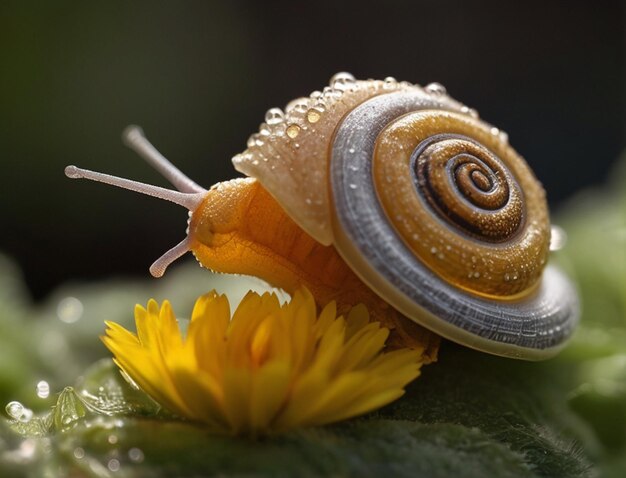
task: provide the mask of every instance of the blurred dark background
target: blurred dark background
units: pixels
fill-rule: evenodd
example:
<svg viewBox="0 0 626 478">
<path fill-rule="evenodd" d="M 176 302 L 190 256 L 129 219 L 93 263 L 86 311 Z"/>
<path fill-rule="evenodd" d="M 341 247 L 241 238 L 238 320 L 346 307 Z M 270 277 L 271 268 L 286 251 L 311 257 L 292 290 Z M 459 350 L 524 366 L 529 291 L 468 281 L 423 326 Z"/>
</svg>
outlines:
<svg viewBox="0 0 626 478">
<path fill-rule="evenodd" d="M 128 123 L 140 124 L 160 151 L 203 186 L 236 176 L 229 158 L 244 149 L 248 135 L 256 131 L 267 109 L 324 87 L 335 72 L 347 70 L 359 78 L 393 77 L 419 83 L 442 82 L 454 97 L 479 110 L 481 117 L 510 133 L 510 141 L 527 160 L 545 186 L 554 209 L 581 188 L 603 182 L 624 144 L 625 18 L 623 2 L 575 2 L 431 1 L 355 2 L 241 1 L 130 2 L 119 0 L 102 1 L 2 2 L 0 9 L 0 153 L 1 162 L 0 211 L 0 250 L 18 261 L 35 298 L 40 299 L 59 283 L 69 280 L 93 280 L 113 275 L 148 276 L 147 268 L 153 260 L 183 237 L 187 215 L 180 207 L 87 182 L 71 182 L 63 176 L 64 165 L 73 164 L 165 186 L 165 182 L 120 142 L 120 133 Z"/>
</svg>

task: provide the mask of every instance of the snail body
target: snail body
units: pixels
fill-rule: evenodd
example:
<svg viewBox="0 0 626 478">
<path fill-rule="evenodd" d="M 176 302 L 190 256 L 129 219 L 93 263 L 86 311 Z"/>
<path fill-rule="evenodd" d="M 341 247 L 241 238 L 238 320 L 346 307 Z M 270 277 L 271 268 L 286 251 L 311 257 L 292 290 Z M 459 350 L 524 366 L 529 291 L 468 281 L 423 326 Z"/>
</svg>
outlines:
<svg viewBox="0 0 626 478">
<path fill-rule="evenodd" d="M 359 81 L 342 72 L 322 91 L 293 101 L 284 110 L 270 109 L 258 133 L 249 137 L 247 150 L 233 158 L 235 168 L 250 177 L 221 183 L 205 191 L 172 167 L 170 163 L 147 152 L 149 143 L 135 128 L 126 135 L 127 142 L 165 174 L 181 192 L 169 197 L 165 190 L 69 167 L 69 177 L 88 177 L 178 202 L 190 208 L 189 234 L 185 240 L 152 265 L 151 272 L 159 277 L 170 262 L 190 249 L 202 265 L 215 271 L 255 275 L 289 292 L 305 284 L 320 303 L 335 299 L 339 305 L 364 302 L 376 318 L 397 331 L 405 343 L 429 349 L 437 339 L 419 326 L 460 343 L 489 353 L 532 360 L 549 357 L 561 348 L 573 330 L 579 313 L 575 291 L 561 272 L 548 264 L 550 225 L 545 193 L 530 169 L 499 130 L 478 119 L 477 113 L 449 97 L 441 85 L 433 84 L 425 88 L 391 79 Z M 405 317 L 421 325 L 413 326 Z"/>
</svg>

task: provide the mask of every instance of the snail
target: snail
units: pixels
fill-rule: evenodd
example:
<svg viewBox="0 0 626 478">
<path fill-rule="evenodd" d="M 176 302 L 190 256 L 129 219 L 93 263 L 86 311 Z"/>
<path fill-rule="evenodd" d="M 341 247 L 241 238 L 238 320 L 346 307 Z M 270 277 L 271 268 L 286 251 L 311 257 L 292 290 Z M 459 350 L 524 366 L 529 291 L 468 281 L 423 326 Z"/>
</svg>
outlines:
<svg viewBox="0 0 626 478">
<path fill-rule="evenodd" d="M 523 158 L 510 146 L 505 133 L 479 119 L 478 112 L 452 99 L 437 82 L 423 87 L 389 78 L 382 80 L 357 80 L 349 73 L 337 73 L 324 90 L 290 102 L 284 110 L 270 108 L 258 132 L 249 138 L 246 151 L 233 157 L 234 168 L 248 177 L 219 183 L 206 190 L 179 171 L 154 148 L 137 126 L 127 127 L 122 138 L 176 187 L 175 191 L 69 166 L 64 171 L 69 178 L 86 178 L 172 201 L 190 210 L 186 239 L 160 257 L 149 269 L 156 278 L 162 276 L 167 266 L 190 249 L 202 266 L 218 272 L 253 275 L 289 292 L 305 284 L 320 304 L 336 299 L 338 306 L 363 302 L 375 317 L 393 328 L 405 344 L 415 340 L 421 347 L 434 346 L 439 335 L 471 348 L 498 355 L 530 360 L 549 358 L 562 348 L 579 319 L 577 292 L 564 274 L 549 262 L 551 226 L 544 190 Z"/>
</svg>

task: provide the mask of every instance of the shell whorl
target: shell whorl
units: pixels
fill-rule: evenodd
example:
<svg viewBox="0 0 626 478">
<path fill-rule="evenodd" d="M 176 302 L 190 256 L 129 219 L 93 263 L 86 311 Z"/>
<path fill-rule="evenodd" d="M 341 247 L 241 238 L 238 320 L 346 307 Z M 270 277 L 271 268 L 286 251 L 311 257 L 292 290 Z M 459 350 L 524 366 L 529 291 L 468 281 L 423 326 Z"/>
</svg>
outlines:
<svg viewBox="0 0 626 478">
<path fill-rule="evenodd" d="M 370 100 L 369 112 L 370 124 L 380 119 L 370 158 L 361 161 L 371 161 L 375 193 L 368 207 L 381 206 L 386 218 L 418 259 L 441 277 L 461 288 L 483 296 L 503 299 L 530 292 L 537 284 L 547 260 L 549 245 L 549 220 L 544 191 L 524 161 L 488 124 L 458 112 L 432 109 L 427 100 L 415 94 L 398 94 L 388 96 L 384 101 Z M 395 102 L 399 105 L 384 119 L 379 112 Z M 346 128 L 345 121 L 338 131 Z"/>
<path fill-rule="evenodd" d="M 508 169 L 497 156 L 482 145 L 467 137 L 451 134 L 442 134 L 425 139 L 418 145 L 411 158 L 411 171 L 414 175 L 414 181 L 423 200 L 429 204 L 435 213 L 467 234 L 484 241 L 503 242 L 515 234 L 523 223 L 525 212 L 524 202 L 519 185 Z"/>
<path fill-rule="evenodd" d="M 346 261 L 373 290 L 405 315 L 446 337 L 469 346 L 495 354 L 536 359 L 552 355 L 570 335 L 577 320 L 577 299 L 572 287 L 564 276 L 553 267 L 544 269 L 548 252 L 549 224 L 544 192 L 524 161 L 490 126 L 462 113 L 431 109 L 428 99 L 416 93 L 398 93 L 373 98 L 353 109 L 338 126 L 331 153 L 330 177 L 334 206 L 335 245 Z M 484 235 L 445 210 L 441 203 L 449 198 L 428 199 L 441 185 L 431 184 L 440 180 L 447 184 L 448 192 L 473 212 L 470 216 L 496 214 L 508 205 L 513 205 L 495 239 L 492 234 Z M 427 157 L 431 168 L 440 168 L 440 179 L 423 178 L 430 173 L 418 171 Z M 467 198 L 477 190 L 493 192 L 494 204 L 484 198 Z M 479 176 L 467 178 L 476 170 L 482 171 Z M 516 207 L 517 196 L 524 202 Z"/>
</svg>

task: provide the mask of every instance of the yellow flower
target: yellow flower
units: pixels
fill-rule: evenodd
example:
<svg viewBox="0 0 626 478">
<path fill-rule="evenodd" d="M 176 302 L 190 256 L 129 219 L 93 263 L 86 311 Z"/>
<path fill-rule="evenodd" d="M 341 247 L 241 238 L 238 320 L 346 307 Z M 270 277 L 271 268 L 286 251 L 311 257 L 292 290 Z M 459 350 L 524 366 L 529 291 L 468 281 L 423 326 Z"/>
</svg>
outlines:
<svg viewBox="0 0 626 478">
<path fill-rule="evenodd" d="M 160 307 L 154 299 L 148 302 L 147 309 L 137 305 L 135 311 L 137 336 L 115 323 L 108 322 L 103 341 L 114 355 L 116 364 L 140 387 L 162 406 L 182 417 L 207 424 L 214 431 L 238 434 L 258 434 L 304 426 L 325 424 L 369 412 L 393 401 L 404 393 L 403 387 L 420 374 L 420 353 L 407 349 L 382 353 L 389 331 L 377 322 L 370 323 L 367 309 L 361 305 L 352 308 L 346 318 L 337 316 L 334 302 L 329 303 L 318 316 L 313 298 L 308 290 L 302 289 L 295 293 L 291 301 L 281 306 L 276 296 L 268 293 L 261 295 L 251 292 L 244 298 L 231 319 L 228 298 L 213 291 L 199 298 L 195 305 L 186 335 L 182 335 L 169 302 L 165 301 Z"/>
</svg>

